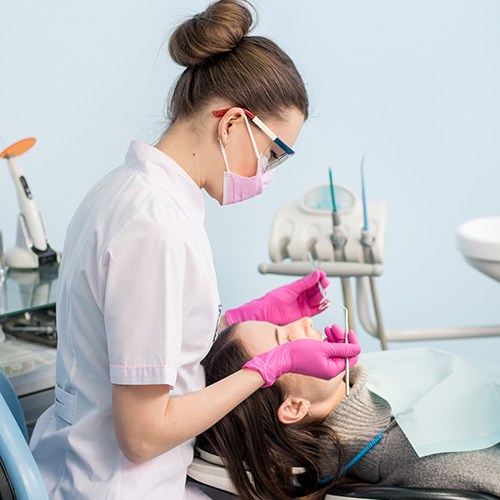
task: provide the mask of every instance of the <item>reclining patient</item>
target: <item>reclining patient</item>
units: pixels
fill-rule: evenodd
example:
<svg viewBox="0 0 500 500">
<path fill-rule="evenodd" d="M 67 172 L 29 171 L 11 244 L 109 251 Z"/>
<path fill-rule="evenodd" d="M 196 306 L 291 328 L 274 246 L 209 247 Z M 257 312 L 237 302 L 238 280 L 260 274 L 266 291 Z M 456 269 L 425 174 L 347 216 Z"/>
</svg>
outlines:
<svg viewBox="0 0 500 500">
<path fill-rule="evenodd" d="M 298 496 L 321 499 L 332 485 L 349 482 L 377 483 L 382 485 L 444 488 L 475 491 L 500 496 L 500 398 L 500 370 L 489 373 L 486 366 L 463 374 L 466 365 L 441 351 L 410 349 L 366 354 L 350 371 L 350 394 L 346 397 L 344 372 L 328 381 L 302 375 L 286 374 L 269 387 L 264 387 L 248 398 L 202 436 L 221 456 L 240 497 L 244 499 L 285 499 Z M 236 324 L 221 332 L 204 362 L 207 384 L 211 384 L 239 370 L 254 356 L 267 352 L 277 345 L 303 338 L 313 338 L 323 342 L 323 334 L 314 330 L 308 317 L 287 325 L 277 326 L 270 323 L 253 321 Z M 324 330 L 330 342 L 344 342 L 344 332 L 335 325 Z M 379 442 L 353 464 L 349 464 L 379 433 L 383 433 Z M 471 414 L 469 404 L 473 404 L 475 425 L 467 425 Z M 475 373 L 481 373 L 478 391 L 474 386 Z M 349 332 L 349 342 L 357 343 L 355 332 Z M 422 376 L 410 377 L 412 365 Z M 386 394 L 397 412 L 381 395 Z M 438 373 L 438 382 L 429 373 Z M 495 413 L 489 422 L 487 412 Z M 402 389 L 408 382 L 408 391 Z M 393 376 L 400 371 L 401 377 Z"/>
</svg>

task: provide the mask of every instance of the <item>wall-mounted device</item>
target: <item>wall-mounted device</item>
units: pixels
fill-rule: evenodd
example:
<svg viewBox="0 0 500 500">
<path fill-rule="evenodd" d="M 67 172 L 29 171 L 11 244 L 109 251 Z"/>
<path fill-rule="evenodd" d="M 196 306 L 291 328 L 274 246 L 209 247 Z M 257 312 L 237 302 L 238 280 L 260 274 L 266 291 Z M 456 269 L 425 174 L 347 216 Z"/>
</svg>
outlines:
<svg viewBox="0 0 500 500">
<path fill-rule="evenodd" d="M 16 158 L 29 150 L 36 142 L 36 138 L 27 138 L 13 144 L 0 153 L 0 157 L 7 160 L 9 168 L 16 190 L 20 208 L 18 219 L 16 245 L 5 253 L 5 263 L 9 268 L 20 269 L 36 269 L 42 266 L 59 263 L 59 256 L 49 245 L 41 216 L 37 209 L 30 189 L 25 176 L 17 162 Z"/>
</svg>

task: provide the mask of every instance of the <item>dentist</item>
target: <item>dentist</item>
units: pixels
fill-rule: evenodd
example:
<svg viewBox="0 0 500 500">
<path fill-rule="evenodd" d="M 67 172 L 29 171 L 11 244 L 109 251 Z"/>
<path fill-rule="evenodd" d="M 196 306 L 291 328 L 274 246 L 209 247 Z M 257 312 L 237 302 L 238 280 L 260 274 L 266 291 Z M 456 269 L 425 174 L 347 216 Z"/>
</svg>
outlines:
<svg viewBox="0 0 500 500">
<path fill-rule="evenodd" d="M 207 429 L 259 388 L 286 373 L 299 373 L 331 380 L 344 369 L 344 357 L 355 358 L 360 346 L 310 340 L 283 345 L 255 358 L 247 367 L 207 388 L 200 363 L 209 351 L 220 326 L 251 319 L 283 324 L 321 312 L 318 282 L 326 289 L 329 280 L 319 271 L 226 313 L 222 318 L 210 245 L 204 227 L 204 200 L 201 189 L 224 206 L 258 196 L 269 182 L 277 166 L 293 154 L 292 146 L 308 114 L 308 99 L 303 82 L 290 58 L 270 39 L 248 35 L 254 22 L 249 4 L 242 0 L 220 0 L 176 28 L 168 45 L 173 60 L 185 68 L 172 90 L 169 109 L 170 126 L 155 146 L 133 140 L 123 164 L 98 182 L 83 200 L 68 227 L 60 273 L 57 307 L 58 340 L 56 402 L 39 418 L 30 444 L 52 499 L 187 499 L 186 470 L 192 460 L 194 437 Z"/>
</svg>

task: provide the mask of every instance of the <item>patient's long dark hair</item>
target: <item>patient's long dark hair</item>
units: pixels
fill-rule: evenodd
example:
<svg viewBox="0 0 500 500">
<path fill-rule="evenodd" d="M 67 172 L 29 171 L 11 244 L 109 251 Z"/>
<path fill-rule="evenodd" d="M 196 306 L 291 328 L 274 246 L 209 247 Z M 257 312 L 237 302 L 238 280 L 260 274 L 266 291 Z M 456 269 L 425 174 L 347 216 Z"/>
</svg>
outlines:
<svg viewBox="0 0 500 500">
<path fill-rule="evenodd" d="M 321 489 L 321 479 L 336 474 L 341 457 L 338 439 L 332 430 L 321 422 L 311 422 L 284 426 L 278 419 L 277 410 L 287 395 L 284 383 L 278 381 L 272 386 L 258 390 L 212 427 L 199 437 L 200 442 L 208 443 L 222 458 L 234 485 L 242 499 L 284 500 L 308 495 L 312 491 Z M 221 333 L 203 362 L 208 386 L 238 371 L 250 358 L 242 343 L 233 337 L 236 324 Z M 324 488 L 307 498 L 322 498 L 325 492 Z M 251 480 L 246 471 L 251 473 Z"/>
</svg>

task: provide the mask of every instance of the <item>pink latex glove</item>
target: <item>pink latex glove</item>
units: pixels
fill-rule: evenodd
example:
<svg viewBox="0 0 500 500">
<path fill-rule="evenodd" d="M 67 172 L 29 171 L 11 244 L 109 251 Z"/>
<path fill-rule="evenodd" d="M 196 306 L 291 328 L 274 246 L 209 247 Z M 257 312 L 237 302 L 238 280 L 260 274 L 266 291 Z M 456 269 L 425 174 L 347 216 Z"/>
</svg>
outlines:
<svg viewBox="0 0 500 500">
<path fill-rule="evenodd" d="M 342 328 L 337 325 L 333 325 L 330 327 L 325 327 L 324 330 L 326 337 L 323 342 L 336 343 L 345 343 L 345 332 Z M 349 330 L 348 335 L 348 340 L 349 344 L 344 345 L 355 345 L 359 347 L 359 343 L 356 335 L 353 330 Z M 358 355 L 352 357 L 349 361 L 349 366 L 352 367 L 358 360 Z"/>
<path fill-rule="evenodd" d="M 229 325 L 236 323 L 250 320 L 267 321 L 277 325 L 285 325 L 306 316 L 310 317 L 322 312 L 320 305 L 323 298 L 319 289 L 318 282 L 326 290 L 330 282 L 323 271 L 316 270 L 312 273 L 301 279 L 273 290 L 261 298 L 254 300 L 239 307 L 225 312 L 225 317 Z"/>
<path fill-rule="evenodd" d="M 265 381 L 264 387 L 270 386 L 282 375 L 288 373 L 294 373 L 330 380 L 345 370 L 345 357 L 349 358 L 350 366 L 354 365 L 361 348 L 356 342 L 352 344 L 324 342 L 305 338 L 282 344 L 265 353 L 256 356 L 245 364 L 242 368 L 258 371 Z"/>
</svg>

